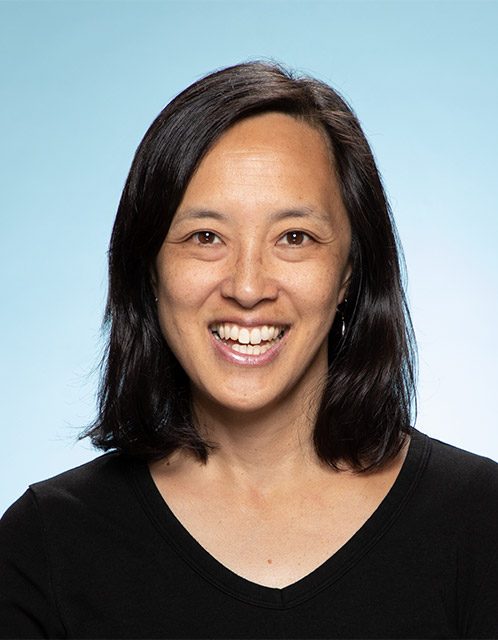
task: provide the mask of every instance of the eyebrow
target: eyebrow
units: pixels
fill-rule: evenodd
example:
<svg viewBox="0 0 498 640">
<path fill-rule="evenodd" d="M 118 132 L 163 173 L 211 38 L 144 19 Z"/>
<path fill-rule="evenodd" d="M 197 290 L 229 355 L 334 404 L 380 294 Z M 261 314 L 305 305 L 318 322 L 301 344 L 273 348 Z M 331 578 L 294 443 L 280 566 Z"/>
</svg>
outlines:
<svg viewBox="0 0 498 640">
<path fill-rule="evenodd" d="M 298 208 L 277 210 L 270 213 L 270 222 L 276 222 L 291 218 L 317 218 L 322 221 L 330 221 L 330 215 L 317 210 L 311 206 L 305 206 Z M 206 209 L 188 208 L 180 213 L 179 217 L 179 221 L 190 220 L 213 219 L 230 224 L 230 217 L 217 211 Z"/>
</svg>

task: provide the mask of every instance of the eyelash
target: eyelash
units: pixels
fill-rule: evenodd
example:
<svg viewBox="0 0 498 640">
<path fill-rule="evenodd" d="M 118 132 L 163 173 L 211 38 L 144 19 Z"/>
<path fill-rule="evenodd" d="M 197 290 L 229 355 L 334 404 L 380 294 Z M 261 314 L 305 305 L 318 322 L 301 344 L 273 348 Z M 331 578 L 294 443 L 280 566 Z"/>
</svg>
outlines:
<svg viewBox="0 0 498 640">
<path fill-rule="evenodd" d="M 293 230 L 285 233 L 278 240 L 277 244 L 286 244 L 289 246 L 298 247 L 313 239 L 308 233 L 298 230 Z M 207 246 L 221 244 L 221 240 L 217 234 L 210 231 L 204 230 L 193 233 L 190 237 L 198 246 Z M 301 239 L 301 241 L 296 243 L 294 242 L 284 242 L 284 239 L 289 239 L 290 236 L 294 236 L 294 240 Z M 205 240 L 216 240 L 209 242 L 203 242 L 201 238 Z"/>
</svg>

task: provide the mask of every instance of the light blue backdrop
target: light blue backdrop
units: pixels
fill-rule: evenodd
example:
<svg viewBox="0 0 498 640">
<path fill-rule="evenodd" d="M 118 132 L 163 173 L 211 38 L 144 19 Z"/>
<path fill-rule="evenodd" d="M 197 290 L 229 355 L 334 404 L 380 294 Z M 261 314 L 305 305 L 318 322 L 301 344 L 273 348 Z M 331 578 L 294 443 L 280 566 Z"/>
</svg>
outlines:
<svg viewBox="0 0 498 640">
<path fill-rule="evenodd" d="M 100 354 L 99 327 L 106 294 L 106 249 L 118 200 L 135 148 L 153 118 L 176 93 L 210 70 L 248 59 L 272 58 L 331 82 L 352 102 L 372 143 L 397 217 L 408 265 L 409 293 L 421 353 L 419 429 L 463 447 L 498 459 L 496 403 L 498 232 L 496 185 L 498 138 L 497 43 L 498 3 L 473 0 L 468 2 L 237 0 L 9 2 L 0 2 L 1 248 L 1 396 L 0 513 L 30 484 L 94 457 L 88 444 L 75 444 L 76 434 L 93 416 L 96 379 L 90 373 Z"/>
</svg>

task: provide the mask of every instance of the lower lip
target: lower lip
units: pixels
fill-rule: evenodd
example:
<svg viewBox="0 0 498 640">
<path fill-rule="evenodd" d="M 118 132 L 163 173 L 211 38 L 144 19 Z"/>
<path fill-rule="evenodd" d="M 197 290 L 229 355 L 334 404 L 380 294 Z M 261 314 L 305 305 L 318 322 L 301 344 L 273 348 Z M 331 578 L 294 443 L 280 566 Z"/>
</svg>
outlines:
<svg viewBox="0 0 498 640">
<path fill-rule="evenodd" d="M 248 354 L 242 354 L 237 352 L 215 337 L 211 330 L 210 333 L 212 342 L 217 354 L 232 364 L 236 364 L 244 366 L 262 366 L 266 365 L 272 361 L 277 357 L 287 338 L 288 330 L 285 330 L 284 334 L 276 344 L 275 344 L 262 354 L 258 355 Z"/>
</svg>

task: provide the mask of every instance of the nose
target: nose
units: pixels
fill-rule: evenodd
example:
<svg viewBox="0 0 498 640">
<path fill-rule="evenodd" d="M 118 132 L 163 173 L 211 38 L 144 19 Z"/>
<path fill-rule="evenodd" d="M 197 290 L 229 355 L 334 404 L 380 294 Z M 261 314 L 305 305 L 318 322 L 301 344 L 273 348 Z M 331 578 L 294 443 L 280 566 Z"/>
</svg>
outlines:
<svg viewBox="0 0 498 640">
<path fill-rule="evenodd" d="M 253 308 L 264 300 L 275 300 L 278 295 L 278 288 L 277 281 L 263 250 L 254 243 L 240 248 L 229 266 L 229 273 L 222 283 L 221 288 L 222 297 L 233 299 L 244 308 Z"/>
</svg>

